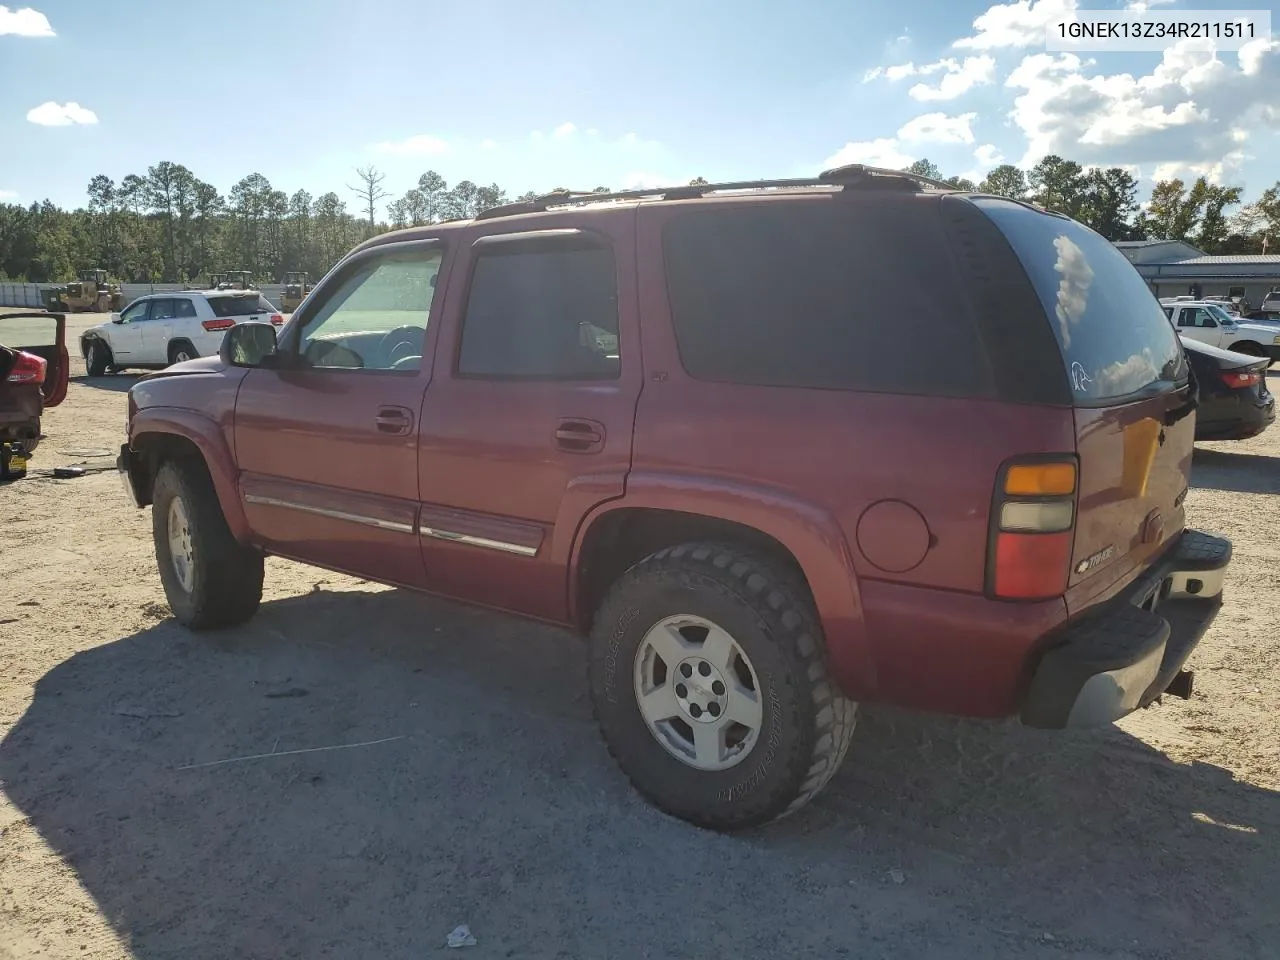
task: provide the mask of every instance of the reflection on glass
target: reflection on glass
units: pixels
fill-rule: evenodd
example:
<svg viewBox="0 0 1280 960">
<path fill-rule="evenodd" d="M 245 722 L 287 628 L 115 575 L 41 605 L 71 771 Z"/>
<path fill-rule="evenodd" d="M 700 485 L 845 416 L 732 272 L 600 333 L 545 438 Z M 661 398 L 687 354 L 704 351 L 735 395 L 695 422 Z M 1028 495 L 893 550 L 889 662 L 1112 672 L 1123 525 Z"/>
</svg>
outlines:
<svg viewBox="0 0 1280 960">
<path fill-rule="evenodd" d="M 1093 281 L 1094 273 L 1080 247 L 1065 235 L 1060 235 L 1053 241 L 1057 255 L 1055 266 L 1059 279 L 1055 312 L 1061 331 L 1061 342 L 1064 349 L 1068 349 L 1071 344 L 1072 327 L 1079 324 L 1086 312 L 1090 287 Z"/>
</svg>

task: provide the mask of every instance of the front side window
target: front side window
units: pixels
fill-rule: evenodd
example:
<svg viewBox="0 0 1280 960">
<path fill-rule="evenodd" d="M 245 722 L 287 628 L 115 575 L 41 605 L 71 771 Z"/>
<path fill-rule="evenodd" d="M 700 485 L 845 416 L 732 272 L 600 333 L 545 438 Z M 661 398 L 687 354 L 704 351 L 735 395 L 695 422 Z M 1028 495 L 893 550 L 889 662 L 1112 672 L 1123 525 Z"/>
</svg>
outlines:
<svg viewBox="0 0 1280 960">
<path fill-rule="evenodd" d="M 133 303 L 121 313 L 121 321 L 126 324 L 141 321 L 146 319 L 148 309 L 150 305 L 150 301 L 141 301 Z"/>
<path fill-rule="evenodd" d="M 569 240 L 503 241 L 481 249 L 475 265 L 459 349 L 457 372 L 464 376 L 522 379 L 582 380 L 616 379 L 620 373 L 616 272 L 612 251 L 590 239 L 575 237 Z"/>
<path fill-rule="evenodd" d="M 443 252 L 439 248 L 423 248 L 394 252 L 361 261 L 351 269 L 308 320 L 300 336 L 298 351 L 306 365 L 315 368 L 359 369 L 391 371 L 417 371 L 421 368 L 426 329 Z"/>
</svg>

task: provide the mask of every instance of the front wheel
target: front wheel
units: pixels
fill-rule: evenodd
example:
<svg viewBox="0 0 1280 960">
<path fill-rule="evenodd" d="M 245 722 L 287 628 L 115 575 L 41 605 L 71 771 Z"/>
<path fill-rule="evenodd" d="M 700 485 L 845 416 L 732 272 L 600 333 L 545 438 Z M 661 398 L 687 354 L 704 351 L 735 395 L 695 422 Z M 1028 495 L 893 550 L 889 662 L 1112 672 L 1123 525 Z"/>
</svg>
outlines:
<svg viewBox="0 0 1280 960">
<path fill-rule="evenodd" d="M 158 471 L 154 485 L 152 513 L 155 551 L 162 584 L 171 609 L 177 621 L 195 630 L 237 625 L 251 618 L 261 601 L 264 568 L 262 552 L 237 543 L 226 523 L 213 484 L 203 463 L 193 459 L 165 462 Z"/>
<path fill-rule="evenodd" d="M 87 372 L 89 377 L 100 377 L 106 375 L 112 359 L 110 350 L 105 344 L 97 340 L 92 340 L 89 345 L 87 363 Z"/>
<path fill-rule="evenodd" d="M 597 719 L 610 752 L 637 789 L 662 810 L 701 826 L 727 831 L 755 826 L 793 812 L 818 793 L 838 768 L 851 741 L 857 705 L 843 696 L 830 679 L 817 617 L 799 584 L 763 559 L 732 545 L 699 543 L 664 549 L 633 567 L 614 585 L 596 616 L 591 635 L 590 686 Z"/>
</svg>

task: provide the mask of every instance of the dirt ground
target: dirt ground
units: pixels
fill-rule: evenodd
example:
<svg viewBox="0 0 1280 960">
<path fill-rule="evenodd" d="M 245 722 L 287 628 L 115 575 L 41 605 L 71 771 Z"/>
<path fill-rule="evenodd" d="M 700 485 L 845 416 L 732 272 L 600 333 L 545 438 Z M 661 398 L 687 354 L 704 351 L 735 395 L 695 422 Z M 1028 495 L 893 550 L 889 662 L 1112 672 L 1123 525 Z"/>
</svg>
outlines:
<svg viewBox="0 0 1280 960">
<path fill-rule="evenodd" d="M 1280 952 L 1280 427 L 1250 442 L 1201 445 L 1188 504 L 1191 523 L 1235 540 L 1226 607 L 1192 661 L 1198 680 L 1193 701 L 1168 700 L 1107 730 L 1069 735 L 866 708 L 845 766 L 819 800 L 783 824 L 733 838 L 702 832 L 646 807 L 611 764 L 590 720 L 581 644 L 564 634 L 272 559 L 262 612 L 245 628 L 196 637 L 170 620 L 154 567 L 149 512 L 132 509 L 111 471 L 69 481 L 33 477 L 0 490 L 0 958 L 420 958 L 443 950 L 447 933 L 466 922 L 478 940 L 474 958 L 1143 958 L 1273 958 Z M 81 365 L 66 402 L 48 415 L 32 469 L 75 463 L 106 466 L 123 433 L 128 375 L 86 380 Z M 292 753 L 348 743 L 351 749 Z"/>
</svg>

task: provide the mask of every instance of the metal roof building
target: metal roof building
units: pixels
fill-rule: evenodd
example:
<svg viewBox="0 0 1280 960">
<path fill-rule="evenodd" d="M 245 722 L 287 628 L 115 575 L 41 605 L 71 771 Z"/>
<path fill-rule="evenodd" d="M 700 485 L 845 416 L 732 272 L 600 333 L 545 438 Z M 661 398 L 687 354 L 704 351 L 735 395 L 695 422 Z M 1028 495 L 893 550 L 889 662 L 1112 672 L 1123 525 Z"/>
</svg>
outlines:
<svg viewBox="0 0 1280 960">
<path fill-rule="evenodd" d="M 1148 241 L 1122 241 L 1115 244 L 1132 263 L 1159 297 L 1186 295 L 1243 297 L 1249 305 L 1256 308 L 1270 290 L 1280 291 L 1280 255 L 1264 254 L 1210 256 L 1186 241 L 1166 240 Z"/>
</svg>

